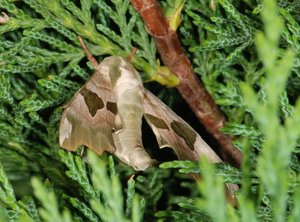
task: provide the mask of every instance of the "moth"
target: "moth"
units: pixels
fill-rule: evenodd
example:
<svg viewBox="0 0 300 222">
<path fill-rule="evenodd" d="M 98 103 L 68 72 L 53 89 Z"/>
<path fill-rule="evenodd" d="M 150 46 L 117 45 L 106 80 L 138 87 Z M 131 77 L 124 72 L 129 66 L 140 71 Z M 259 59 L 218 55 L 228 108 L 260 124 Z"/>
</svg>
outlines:
<svg viewBox="0 0 300 222">
<path fill-rule="evenodd" d="M 200 156 L 205 155 L 212 163 L 223 162 L 214 151 L 213 151 L 193 128 L 181 118 L 159 99 L 146 89 L 144 87 L 139 74 L 130 63 L 128 59 L 118 56 L 111 56 L 106 58 L 99 64 L 91 54 L 84 44 L 83 40 L 79 37 L 81 44 L 89 59 L 93 65 L 96 71 L 86 83 L 74 96 L 65 108 L 61 118 L 59 133 L 59 141 L 61 147 L 74 152 L 78 146 L 85 145 L 100 155 L 105 151 L 112 153 L 117 156 L 120 160 L 138 171 L 142 171 L 156 164 L 158 162 L 150 157 L 143 147 L 141 126 L 143 117 L 144 117 L 156 136 L 160 148 L 168 147 L 172 147 L 180 160 L 187 160 L 198 161 Z M 239 188 L 234 184 L 226 184 L 228 193 L 228 200 L 234 204 L 235 200 L 233 193 Z"/>
<path fill-rule="evenodd" d="M 143 147 L 141 127 L 143 117 L 144 117 L 156 136 L 160 148 L 168 147 L 172 147 L 180 160 L 190 160 L 197 161 L 201 155 L 206 155 L 211 162 L 221 162 L 221 160 L 217 155 L 206 143 L 195 130 L 159 99 L 143 87 L 143 84 L 139 74 L 130 63 L 127 59 L 119 56 L 111 56 L 106 58 L 99 64 L 92 56 L 80 38 L 83 48 L 86 52 L 96 71 L 87 82 L 74 96 L 67 106 L 66 106 L 61 118 L 59 134 L 60 146 L 68 150 L 73 151 L 80 145 L 85 145 L 100 155 L 105 151 L 115 154 L 121 161 L 139 171 L 144 170 L 154 165 L 157 161 L 150 157 Z"/>
</svg>

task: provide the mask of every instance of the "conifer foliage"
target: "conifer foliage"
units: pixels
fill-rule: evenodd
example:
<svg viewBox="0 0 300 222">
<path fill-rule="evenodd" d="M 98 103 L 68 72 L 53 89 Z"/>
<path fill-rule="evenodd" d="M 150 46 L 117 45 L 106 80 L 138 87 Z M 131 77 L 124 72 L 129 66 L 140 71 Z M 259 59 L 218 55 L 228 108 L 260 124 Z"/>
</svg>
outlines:
<svg viewBox="0 0 300 222">
<path fill-rule="evenodd" d="M 157 81 L 162 85 L 173 86 L 177 79 L 167 69 L 161 69 L 154 41 L 148 34 L 141 19 L 128 0 L 86 0 L 82 1 L 62 0 L 0 0 L 0 103 L 0 221 L 209 221 L 300 221 L 299 152 L 300 142 L 300 103 L 298 99 L 300 94 L 300 3 L 296 0 L 237 0 L 159 0 L 166 14 L 182 4 L 181 23 L 177 30 L 182 44 L 199 78 L 229 120 L 222 132 L 236 137 L 233 145 L 243 152 L 243 162 L 240 170 L 224 164 L 211 165 L 204 159 L 198 163 L 176 160 L 164 163 L 145 172 L 136 172 L 107 154 L 100 157 L 90 152 L 71 153 L 60 149 L 58 141 L 58 128 L 63 106 L 85 82 L 93 71 L 77 39 L 78 34 L 84 38 L 92 54 L 100 61 L 108 55 L 128 56 L 134 47 L 139 47 L 132 63 L 139 71 L 144 82 Z M 235 183 L 241 186 L 236 195 L 238 204 L 235 208 L 225 199 L 224 183 Z M 160 89 L 166 100 L 174 98 L 178 95 L 164 86 L 153 86 Z M 189 177 L 191 173 L 201 174 L 202 181 L 198 183 Z"/>
</svg>

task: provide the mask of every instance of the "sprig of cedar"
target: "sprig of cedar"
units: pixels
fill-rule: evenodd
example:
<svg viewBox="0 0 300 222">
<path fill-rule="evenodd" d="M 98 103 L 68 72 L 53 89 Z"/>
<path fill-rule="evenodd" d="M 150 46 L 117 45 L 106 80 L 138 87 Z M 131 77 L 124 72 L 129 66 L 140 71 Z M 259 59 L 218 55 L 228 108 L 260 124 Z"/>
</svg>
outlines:
<svg viewBox="0 0 300 222">
<path fill-rule="evenodd" d="M 300 17 L 299 3 L 295 1 L 279 1 L 276 8 L 273 1 L 265 0 L 265 6 L 254 1 L 213 1 L 216 8 L 209 8 L 210 1 L 188 0 L 183 9 L 182 24 L 179 30 L 180 39 L 184 44 L 187 54 L 204 84 L 228 118 L 229 122 L 224 129 L 226 133 L 248 139 L 246 142 L 241 139 L 234 142 L 243 152 L 245 157 L 242 166 L 242 170 L 217 168 L 217 172 L 223 179 L 217 179 L 211 165 L 200 168 L 195 163 L 173 162 L 164 167 L 179 167 L 181 173 L 169 170 L 159 169 L 134 177 L 134 189 L 129 178 L 134 172 L 123 166 L 110 167 L 105 169 L 118 172 L 122 181 L 122 189 L 128 187 L 128 192 L 116 199 L 128 203 L 120 213 L 130 219 L 132 202 L 136 202 L 135 193 L 145 197 L 146 203 L 140 202 L 139 207 L 135 208 L 137 221 L 145 209 L 144 219 L 153 219 L 155 212 L 157 217 L 176 221 L 208 221 L 212 218 L 233 221 L 243 220 L 262 221 L 272 221 L 286 218 L 292 221 L 299 221 L 298 210 L 300 206 L 299 189 L 299 147 L 295 141 L 296 134 L 300 131 L 298 127 L 299 108 L 294 108 L 295 101 L 299 96 L 299 49 Z M 103 166 L 76 159 L 76 154 L 58 154 L 57 131 L 61 110 L 57 106 L 70 98 L 88 77 L 91 72 L 83 69 L 81 61 L 84 56 L 77 41 L 76 35 L 82 33 L 85 29 L 77 30 L 75 25 L 77 20 L 90 27 L 93 22 L 107 26 L 112 23 L 119 35 L 118 26 L 99 6 L 105 4 L 115 12 L 118 1 L 82 1 L 80 6 L 71 1 L 51 1 L 55 7 L 48 7 L 49 1 L 24 1 L 24 3 L 0 0 L 0 9 L 9 15 L 9 22 L 0 25 L 0 120 L 0 157 L 5 173 L 1 167 L 0 176 L 1 187 L 0 220 L 31 221 L 62 219 L 66 220 L 70 218 L 68 213 L 61 213 L 68 207 L 74 221 L 98 221 L 100 217 L 87 200 L 91 193 L 102 192 L 90 182 L 91 168 Z M 269 56 L 257 56 L 256 49 L 252 43 L 253 35 L 252 30 L 263 28 L 259 14 L 264 10 L 271 16 L 264 26 L 268 27 L 273 20 L 277 8 L 284 23 L 278 44 L 267 45 L 267 52 L 276 49 L 278 54 L 271 66 L 278 68 L 278 64 L 291 64 L 291 72 L 285 90 L 278 90 L 279 99 L 264 87 L 275 79 L 268 76 L 262 62 Z M 132 37 L 141 36 L 140 56 L 147 62 L 136 63 L 149 81 L 156 68 L 153 47 L 137 14 L 127 1 L 128 8 L 136 17 L 139 28 L 135 27 Z M 107 34 L 109 41 L 103 40 L 103 31 L 87 28 L 90 32 L 85 33 L 84 37 L 89 40 L 94 55 L 102 56 L 110 50 L 121 54 L 125 51 Z M 225 176 L 226 182 L 238 182 L 242 184 L 238 208 L 233 212 L 229 210 L 221 195 L 223 187 L 222 181 Z M 182 172 L 191 173 L 200 171 L 203 176 L 203 186 L 199 187 L 202 197 L 195 184 L 185 177 Z M 260 108 L 269 104 L 270 98 L 277 100 L 276 107 L 278 115 L 262 112 Z M 293 63 L 279 61 L 286 48 L 295 49 Z M 33 182 L 37 199 L 32 195 L 29 180 L 33 174 L 49 182 Z M 259 93 L 253 95 L 245 86 L 244 97 L 240 92 L 240 81 L 245 81 Z M 266 118 L 280 127 L 266 127 L 261 120 Z M 282 155 L 265 146 L 269 143 L 264 141 L 271 141 Z M 268 180 L 269 176 L 284 178 L 279 180 Z M 280 138 L 277 130 L 286 131 Z M 250 100 L 249 106 L 245 109 L 244 102 Z M 245 35 L 245 30 L 250 28 L 250 35 Z M 111 185 L 111 179 L 106 177 L 105 181 Z M 258 49 L 266 44 L 257 44 Z M 39 208 L 43 208 L 44 213 L 40 213 Z M 232 38 L 244 35 L 245 38 Z M 276 29 L 272 28 L 270 33 L 274 33 Z M 109 212 L 113 208 L 109 208 L 104 211 Z M 169 0 L 162 5 L 174 1 Z M 90 12 L 94 12 L 92 20 Z M 143 53 L 151 58 L 143 57 Z M 259 171 L 256 166 L 259 161 Z M 151 51 L 146 52 L 143 47 Z M 281 192 L 279 196 L 273 194 Z M 272 3 L 272 8 L 268 7 Z"/>
</svg>

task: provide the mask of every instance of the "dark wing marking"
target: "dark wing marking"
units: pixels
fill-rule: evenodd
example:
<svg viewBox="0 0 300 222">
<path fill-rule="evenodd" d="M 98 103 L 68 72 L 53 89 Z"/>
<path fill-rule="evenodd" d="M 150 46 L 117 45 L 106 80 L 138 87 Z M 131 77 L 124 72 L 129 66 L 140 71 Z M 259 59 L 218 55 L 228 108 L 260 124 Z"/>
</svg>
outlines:
<svg viewBox="0 0 300 222">
<path fill-rule="evenodd" d="M 146 113 L 145 114 L 145 118 L 149 119 L 147 120 L 149 121 L 156 127 L 162 129 L 169 129 L 168 125 L 166 124 L 164 120 L 157 117 L 153 115 Z"/>
<path fill-rule="evenodd" d="M 79 92 L 83 97 L 86 105 L 88 107 L 89 111 L 93 118 L 96 115 L 97 111 L 103 108 L 104 108 L 104 104 L 102 99 L 95 93 L 86 89 L 84 86 Z"/>
<path fill-rule="evenodd" d="M 184 139 L 185 142 L 191 150 L 194 150 L 194 146 L 196 141 L 197 135 L 197 133 L 190 127 L 184 122 L 180 122 L 175 120 L 172 122 L 171 123 L 171 127 L 176 134 L 183 139 Z"/>
<path fill-rule="evenodd" d="M 106 103 L 106 106 L 107 110 L 111 112 L 116 115 L 117 113 L 117 104 L 113 102 L 109 101 Z"/>
</svg>

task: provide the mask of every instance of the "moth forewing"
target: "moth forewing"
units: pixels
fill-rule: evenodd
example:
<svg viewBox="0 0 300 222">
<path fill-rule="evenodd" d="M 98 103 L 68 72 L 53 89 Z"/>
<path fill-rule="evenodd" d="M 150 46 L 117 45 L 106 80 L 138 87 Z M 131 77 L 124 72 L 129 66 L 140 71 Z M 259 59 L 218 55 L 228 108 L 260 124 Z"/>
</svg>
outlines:
<svg viewBox="0 0 300 222">
<path fill-rule="evenodd" d="M 149 91 L 145 90 L 144 93 L 144 102 L 145 116 L 146 120 L 152 129 L 157 138 L 158 143 L 161 148 L 168 147 L 173 148 L 179 159 L 184 160 L 189 160 L 198 161 L 200 156 L 203 155 L 207 156 L 211 162 L 221 162 L 221 160 L 218 156 L 207 144 L 200 136 L 197 132 L 190 127 L 186 122 L 175 113 L 167 106 Z"/>
<path fill-rule="evenodd" d="M 109 67 L 107 67 L 107 61 L 105 60 L 98 66 L 96 71 L 89 80 L 74 96 L 63 112 L 60 124 L 60 133 L 59 131 L 60 146 L 68 150 L 74 151 L 79 145 L 86 145 L 97 153 L 101 155 L 105 149 L 110 152 L 114 152 L 115 149 L 112 136 L 112 130 L 114 126 L 116 110 L 116 98 L 112 90 L 112 86 L 110 78 L 108 74 Z"/>
<path fill-rule="evenodd" d="M 206 156 L 212 163 L 223 162 L 219 157 L 211 148 L 200 136 L 194 129 L 175 113 L 166 105 L 150 92 L 146 90 L 144 92 L 144 102 L 145 116 L 146 120 L 152 129 L 157 139 L 160 148 L 169 147 L 173 148 L 175 152 L 180 160 L 185 160 L 198 161 L 201 156 Z M 229 197 L 234 201 L 234 192 L 238 190 L 238 186 L 235 184 L 226 184 L 226 186 L 230 195 Z"/>
</svg>

